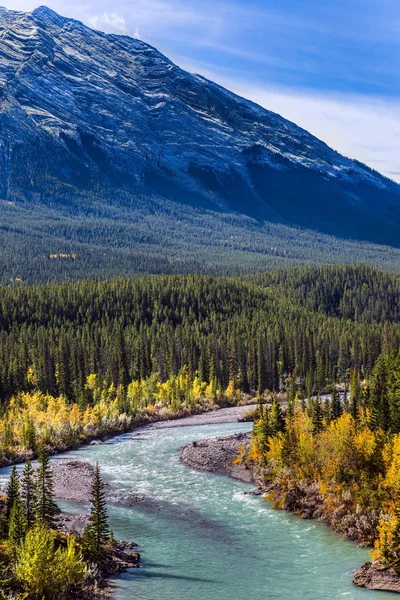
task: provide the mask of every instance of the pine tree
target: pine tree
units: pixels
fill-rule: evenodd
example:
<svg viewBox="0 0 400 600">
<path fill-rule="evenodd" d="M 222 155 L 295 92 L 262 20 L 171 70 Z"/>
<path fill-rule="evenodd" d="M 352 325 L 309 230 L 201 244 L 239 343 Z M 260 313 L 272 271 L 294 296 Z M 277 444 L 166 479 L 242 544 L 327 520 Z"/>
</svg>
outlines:
<svg viewBox="0 0 400 600">
<path fill-rule="evenodd" d="M 287 395 L 287 414 L 289 418 L 291 418 L 293 414 L 295 401 L 297 397 L 296 392 L 296 382 L 294 377 L 291 377 L 289 381 L 289 387 Z"/>
<path fill-rule="evenodd" d="M 20 498 L 19 489 L 19 478 L 17 472 L 15 464 L 12 469 L 10 478 L 7 487 L 6 494 L 7 498 L 6 505 L 6 517 L 7 521 L 9 521 L 12 509 L 14 505 L 16 499 Z"/>
<path fill-rule="evenodd" d="M 332 405 L 331 401 L 329 397 L 326 397 L 325 402 L 324 400 L 323 412 L 327 425 L 331 424 L 332 418 Z"/>
<path fill-rule="evenodd" d="M 314 402 L 314 404 L 312 412 L 312 416 L 313 432 L 315 433 L 319 433 L 323 428 L 323 413 L 321 401 L 321 398 L 318 396 Z"/>
<path fill-rule="evenodd" d="M 53 499 L 54 495 L 53 488 L 53 479 L 49 457 L 45 449 L 41 449 L 38 460 L 40 465 L 37 472 L 35 489 L 35 518 L 38 523 L 49 528 L 56 528 L 55 515 L 60 511 Z"/>
<path fill-rule="evenodd" d="M 27 461 L 25 465 L 21 480 L 21 495 L 24 505 L 27 528 L 31 528 L 34 522 L 35 516 L 35 484 L 34 471 L 30 462 L 31 461 Z"/>
<path fill-rule="evenodd" d="M 19 495 L 14 501 L 13 506 L 11 510 L 8 527 L 8 538 L 13 552 L 15 552 L 20 543 L 22 542 L 25 536 L 27 527 L 27 523 L 25 517 L 23 504 Z"/>
<path fill-rule="evenodd" d="M 273 436 L 280 432 L 283 432 L 285 428 L 285 424 L 281 408 L 275 396 L 271 404 L 270 417 L 270 425 Z"/>
<path fill-rule="evenodd" d="M 107 510 L 104 489 L 104 484 L 101 477 L 100 468 L 98 463 L 96 463 L 91 495 L 91 508 L 89 522 L 84 534 L 85 544 L 90 553 L 94 553 L 95 555 L 99 555 L 102 546 L 108 541 L 110 533 L 108 522 Z"/>
<path fill-rule="evenodd" d="M 261 394 L 257 394 L 257 406 L 255 410 L 254 416 L 254 420 L 262 419 L 263 417 L 263 398 Z"/>
<path fill-rule="evenodd" d="M 343 411 L 340 395 L 334 384 L 332 387 L 331 397 L 331 401 L 332 419 L 336 420 L 340 417 Z"/>
<path fill-rule="evenodd" d="M 378 359 L 374 368 L 371 385 L 370 402 L 370 406 L 372 417 L 371 421 L 374 428 L 380 427 L 387 433 L 390 429 L 391 422 L 390 417 L 389 394 L 388 385 L 389 373 L 388 358 L 387 356 L 381 355 Z"/>
<path fill-rule="evenodd" d="M 360 377 L 359 373 L 354 369 L 351 374 L 350 393 L 350 412 L 353 417 L 355 421 L 358 421 L 359 415 L 359 407 L 362 403 L 362 390 L 360 381 Z"/>
<path fill-rule="evenodd" d="M 261 405 L 261 417 L 254 422 L 254 435 L 262 449 L 264 454 L 268 451 L 269 447 L 269 437 L 273 436 L 273 432 L 271 428 L 270 417 L 270 410 L 268 405 L 264 405 L 264 410 Z"/>
</svg>

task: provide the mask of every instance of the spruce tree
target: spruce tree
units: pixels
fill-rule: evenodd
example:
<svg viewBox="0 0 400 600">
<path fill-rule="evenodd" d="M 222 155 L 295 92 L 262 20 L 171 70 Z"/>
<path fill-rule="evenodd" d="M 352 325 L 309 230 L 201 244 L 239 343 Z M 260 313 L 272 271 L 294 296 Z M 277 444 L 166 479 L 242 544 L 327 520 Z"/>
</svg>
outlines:
<svg viewBox="0 0 400 600">
<path fill-rule="evenodd" d="M 6 517 L 7 521 L 9 521 L 12 509 L 14 505 L 16 499 L 20 498 L 19 491 L 19 478 L 17 473 L 16 466 L 14 465 L 11 472 L 10 478 L 8 482 L 6 493 L 7 498 L 6 503 Z"/>
<path fill-rule="evenodd" d="M 23 501 L 25 512 L 27 528 L 31 528 L 34 522 L 35 518 L 35 484 L 34 471 L 30 462 L 31 461 L 27 461 L 25 465 L 21 480 L 21 496 Z"/>
<path fill-rule="evenodd" d="M 318 396 L 315 401 L 314 404 L 312 412 L 312 416 L 313 432 L 315 433 L 319 433 L 323 428 L 323 413 L 321 401 L 321 398 Z"/>
<path fill-rule="evenodd" d="M 285 428 L 285 422 L 283 417 L 282 410 L 275 396 L 271 404 L 270 417 L 270 425 L 273 436 L 280 432 L 283 432 Z"/>
<path fill-rule="evenodd" d="M 99 555 L 102 546 L 108 541 L 110 534 L 104 488 L 104 484 L 101 477 L 100 468 L 98 463 L 96 463 L 91 495 L 91 508 L 88 526 L 85 531 L 84 536 L 89 551 L 97 555 Z"/>
<path fill-rule="evenodd" d="M 11 510 L 8 527 L 8 539 L 12 549 L 14 553 L 19 545 L 23 540 L 25 536 L 26 532 L 27 524 L 25 517 L 23 504 L 21 498 L 18 496 L 14 501 L 13 506 Z"/>
<path fill-rule="evenodd" d="M 328 425 L 331 423 L 333 415 L 332 412 L 332 405 L 331 401 L 329 397 L 327 397 L 324 402 L 323 411 L 324 416 L 327 424 Z"/>
<path fill-rule="evenodd" d="M 359 415 L 359 407 L 362 403 L 362 390 L 360 381 L 360 377 L 359 373 L 354 369 L 351 374 L 350 393 L 350 412 L 353 417 L 355 421 L 358 421 Z"/>
<path fill-rule="evenodd" d="M 59 510 L 53 499 L 54 495 L 53 488 L 53 477 L 50 465 L 49 457 L 45 449 L 42 448 L 39 455 L 39 468 L 37 472 L 35 490 L 35 520 L 43 526 L 46 526 L 50 528 L 56 528 L 55 517 Z"/>
<path fill-rule="evenodd" d="M 339 391 L 337 390 L 335 385 L 333 385 L 332 388 L 331 397 L 331 401 L 332 419 L 336 420 L 340 417 L 343 411 L 343 408 L 340 396 Z"/>
<path fill-rule="evenodd" d="M 269 437 L 273 436 L 273 432 L 271 428 L 270 417 L 270 410 L 268 406 L 269 405 L 265 405 L 263 410 L 261 406 L 261 418 L 257 419 L 254 423 L 254 435 L 261 447 L 264 453 L 268 451 L 269 447 Z"/>
<path fill-rule="evenodd" d="M 388 382 L 389 378 L 388 357 L 383 355 L 378 358 L 374 368 L 371 385 L 370 404 L 372 427 L 376 429 L 380 427 L 383 431 L 388 432 L 391 424 L 390 415 L 389 397 Z"/>
</svg>

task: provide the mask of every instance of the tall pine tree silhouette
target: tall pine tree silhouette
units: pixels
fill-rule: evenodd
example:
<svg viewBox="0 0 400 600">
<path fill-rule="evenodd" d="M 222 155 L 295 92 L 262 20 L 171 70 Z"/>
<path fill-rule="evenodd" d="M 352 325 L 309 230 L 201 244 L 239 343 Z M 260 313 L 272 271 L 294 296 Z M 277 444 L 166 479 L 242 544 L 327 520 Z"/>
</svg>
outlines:
<svg viewBox="0 0 400 600">
<path fill-rule="evenodd" d="M 54 495 L 53 486 L 53 477 L 50 465 L 49 457 L 45 449 L 42 448 L 38 457 L 39 465 L 36 478 L 35 503 L 35 518 L 38 523 L 49 528 L 56 528 L 55 516 L 58 514 L 59 510 L 53 499 Z"/>
<path fill-rule="evenodd" d="M 11 472 L 10 479 L 9 479 L 6 491 L 7 500 L 6 501 L 6 517 L 7 521 L 9 521 L 12 509 L 14 505 L 16 499 L 20 499 L 19 488 L 19 478 L 17 473 L 16 466 L 14 465 Z"/>
<path fill-rule="evenodd" d="M 21 480 L 21 495 L 23 502 L 25 511 L 26 521 L 27 527 L 29 528 L 33 525 L 35 518 L 35 498 L 36 494 L 35 485 L 34 471 L 31 464 L 29 460 L 28 460 L 25 465 Z"/>
<path fill-rule="evenodd" d="M 91 496 L 91 508 L 88 526 L 85 531 L 86 544 L 90 552 L 99 555 L 102 546 L 108 541 L 110 534 L 104 488 L 104 484 L 101 477 L 100 468 L 98 463 L 96 463 Z"/>
<path fill-rule="evenodd" d="M 14 554 L 19 545 L 25 537 L 27 524 L 26 521 L 23 504 L 21 498 L 19 496 L 15 498 L 13 506 L 11 510 L 9 522 L 8 527 L 8 538 L 11 545 L 11 548 Z"/>
</svg>

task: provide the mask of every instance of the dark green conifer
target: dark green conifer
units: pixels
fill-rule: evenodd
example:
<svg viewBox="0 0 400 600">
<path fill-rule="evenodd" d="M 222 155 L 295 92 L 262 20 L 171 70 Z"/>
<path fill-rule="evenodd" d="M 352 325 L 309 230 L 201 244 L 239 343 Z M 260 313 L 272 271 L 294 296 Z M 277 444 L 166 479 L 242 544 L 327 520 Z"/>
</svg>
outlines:
<svg viewBox="0 0 400 600">
<path fill-rule="evenodd" d="M 273 436 L 280 432 L 283 432 L 285 428 L 285 422 L 283 416 L 282 410 L 275 396 L 273 399 L 271 406 L 270 413 L 270 425 Z"/>
<path fill-rule="evenodd" d="M 12 509 L 14 505 L 16 499 L 20 498 L 19 491 L 19 479 L 15 465 L 13 465 L 9 481 L 8 482 L 6 492 L 7 499 L 6 502 L 6 517 L 7 521 L 9 521 Z"/>
<path fill-rule="evenodd" d="M 323 428 L 323 412 L 321 399 L 319 395 L 313 403 L 312 415 L 313 433 L 319 433 Z"/>
<path fill-rule="evenodd" d="M 341 415 L 343 411 L 343 408 L 340 396 L 340 394 L 335 385 L 332 386 L 331 397 L 331 403 L 332 419 L 338 419 Z"/>
<path fill-rule="evenodd" d="M 355 421 L 358 421 L 359 417 L 359 408 L 362 404 L 362 391 L 359 373 L 354 369 L 351 374 L 350 393 L 350 412 Z"/>
<path fill-rule="evenodd" d="M 23 504 L 19 495 L 15 498 L 13 506 L 11 510 L 10 515 L 8 526 L 8 539 L 10 543 L 12 550 L 14 554 L 19 545 L 25 537 L 27 525 L 25 517 Z"/>
<path fill-rule="evenodd" d="M 55 517 L 59 512 L 57 505 L 54 501 L 54 491 L 52 470 L 51 470 L 49 457 L 45 449 L 42 448 L 39 455 L 39 468 L 36 475 L 35 496 L 35 520 L 40 524 L 52 528 L 56 528 Z"/>
<path fill-rule="evenodd" d="M 24 506 L 27 528 L 29 528 L 33 525 L 35 518 L 35 482 L 34 471 L 31 464 L 29 460 L 28 460 L 25 465 L 23 473 L 21 479 L 21 495 Z"/>
<path fill-rule="evenodd" d="M 97 462 L 94 476 L 91 495 L 91 508 L 89 522 L 84 534 L 86 549 L 91 553 L 98 555 L 103 545 L 107 543 L 110 534 L 104 488 L 104 484 L 101 477 L 99 464 Z"/>
</svg>

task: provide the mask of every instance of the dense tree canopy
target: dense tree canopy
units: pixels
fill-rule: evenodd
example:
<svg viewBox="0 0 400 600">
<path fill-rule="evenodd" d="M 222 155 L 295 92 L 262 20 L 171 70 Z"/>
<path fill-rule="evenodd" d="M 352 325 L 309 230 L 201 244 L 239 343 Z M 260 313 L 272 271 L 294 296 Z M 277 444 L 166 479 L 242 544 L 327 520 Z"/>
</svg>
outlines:
<svg viewBox="0 0 400 600">
<path fill-rule="evenodd" d="M 399 345 L 400 336 L 398 290 L 398 278 L 364 267 L 328 267 L 315 270 L 303 269 L 254 277 L 254 281 L 200 276 L 152 276 L 147 278 L 0 289 L 0 396 L 5 401 L 17 392 L 37 390 L 55 395 L 64 395 L 69 401 L 90 402 L 90 393 L 86 385 L 87 377 L 93 373 L 113 384 L 127 386 L 131 380 L 143 380 L 156 373 L 162 383 L 186 366 L 192 380 L 197 372 L 202 382 L 214 382 L 224 390 L 231 379 L 242 392 L 280 391 L 289 375 L 300 378 L 304 391 L 321 389 L 335 381 L 349 381 L 351 368 L 365 376 L 369 374 L 379 354 Z M 390 298 L 385 301 L 386 289 Z"/>
</svg>

